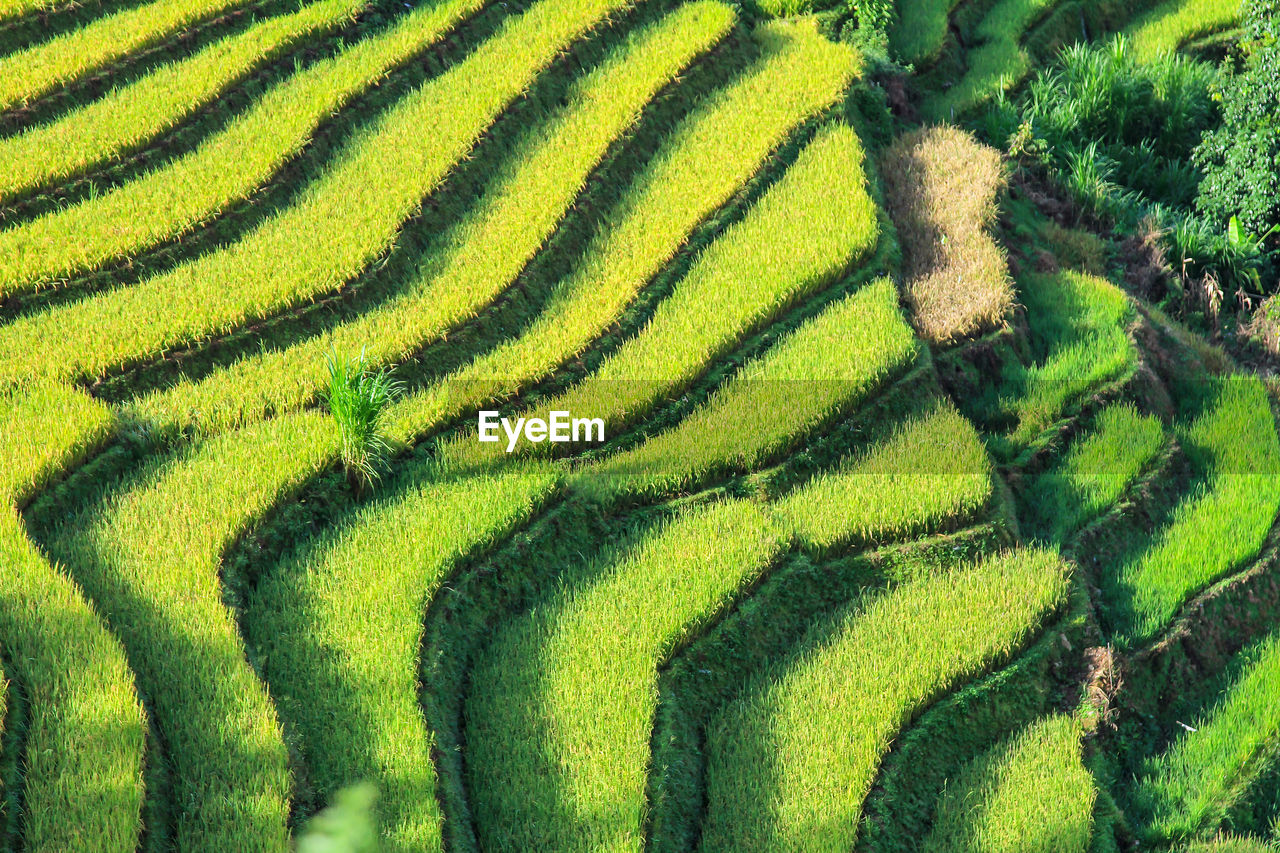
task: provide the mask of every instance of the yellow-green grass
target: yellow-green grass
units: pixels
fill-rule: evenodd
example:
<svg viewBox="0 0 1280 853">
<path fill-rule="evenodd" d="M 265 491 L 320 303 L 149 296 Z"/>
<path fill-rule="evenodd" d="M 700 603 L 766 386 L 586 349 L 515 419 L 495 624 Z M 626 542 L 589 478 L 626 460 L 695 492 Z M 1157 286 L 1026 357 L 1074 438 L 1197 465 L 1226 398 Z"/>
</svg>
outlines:
<svg viewBox="0 0 1280 853">
<path fill-rule="evenodd" d="M 267 19 L 238 34 L 220 40 L 191 57 L 166 64 L 137 81 L 117 89 L 54 120 L 0 140 L 0 202 L 26 192 L 72 177 L 142 144 L 171 127 L 285 49 L 340 25 L 363 8 L 366 0 L 318 0 L 290 14 Z"/>
<path fill-rule="evenodd" d="M 1028 368 L 1006 371 L 1006 409 L 1016 423 L 1008 438 L 1015 444 L 1027 443 L 1056 420 L 1084 394 L 1118 378 L 1135 365 L 1136 354 L 1126 330 L 1134 315 L 1132 306 L 1122 290 L 1101 278 L 1073 270 L 1049 274 L 1027 274 L 1020 279 L 1022 301 L 1027 307 L 1033 346 L 1037 351 L 1037 361 Z"/>
<path fill-rule="evenodd" d="M 484 849 L 576 851 L 644 849 L 645 788 L 659 664 L 766 568 L 784 540 L 760 504 L 735 500 L 690 510 L 626 550 L 600 559 L 599 578 L 586 587 L 568 588 L 529 614 L 503 624 L 473 670 L 467 711 L 468 777 L 480 844 Z"/>
<path fill-rule="evenodd" d="M 1068 579 L 1056 554 L 1050 550 L 1014 550 L 891 589 L 861 607 L 850 607 L 816 623 L 797 658 L 767 669 L 709 722 L 707 734 L 707 814 L 701 843 L 705 850 L 771 850 L 844 851 L 854 848 L 863 803 L 883 755 L 895 734 L 943 690 L 1009 657 L 1065 597 Z"/>
<path fill-rule="evenodd" d="M 142 251 L 193 228 L 233 202 L 250 196 L 308 143 L 317 127 L 356 95 L 374 85 L 392 69 L 443 38 L 459 21 L 482 5 L 483 0 L 443 0 L 417 8 L 383 34 L 364 38 L 334 57 L 322 60 L 278 83 L 249 108 L 189 154 L 106 193 L 0 232 L 0 297 L 60 285 L 66 278 Z"/>
<path fill-rule="evenodd" d="M 948 403 L 939 403 L 927 414 L 898 425 L 888 438 L 848 461 L 836 471 L 820 475 L 803 489 L 781 500 L 776 511 L 789 530 L 808 548 L 826 550 L 853 542 L 868 543 L 885 534 L 897 539 L 933 530 L 948 518 L 973 516 L 987 503 L 992 487 L 989 460 L 973 426 Z"/>
<path fill-rule="evenodd" d="M 936 61 L 943 48 L 951 11 L 958 5 L 959 0 L 903 0 L 897 7 L 897 17 L 890 30 L 890 47 L 900 63 L 924 66 Z"/>
<path fill-rule="evenodd" d="M 881 382 L 908 364 L 917 354 L 917 343 L 899 311 L 896 287 L 887 279 L 880 279 L 829 307 L 748 364 L 683 422 L 636 447 L 581 470 L 573 478 L 574 487 L 598 495 L 653 495 L 689 487 L 710 476 L 732 470 L 749 470 L 789 447 L 815 427 L 859 402 Z"/>
<path fill-rule="evenodd" d="M 1083 524 L 1116 502 L 1166 444 L 1163 427 L 1155 417 L 1141 414 L 1130 404 L 1117 404 L 1108 407 L 1100 413 L 1092 430 L 1074 443 L 1060 463 L 1037 479 L 1028 491 L 1024 501 L 1028 509 L 1029 528 L 1053 542 L 1060 543 Z"/>
<path fill-rule="evenodd" d="M 1187 598 L 1245 563 L 1260 551 L 1280 507 L 1280 449 L 1266 389 L 1256 377 L 1237 376 L 1222 380 L 1207 410 L 1178 433 L 1184 448 L 1208 470 L 1204 483 L 1178 505 L 1169 524 L 1157 533 L 1148 546 L 1116 570 L 1113 627 L 1122 644 L 1132 644 L 1148 638 L 1169 622 Z"/>
<path fill-rule="evenodd" d="M 20 17 L 34 11 L 51 9 L 57 5 L 57 0 L 0 0 L 0 22 L 5 22 L 11 19 Z"/>
<path fill-rule="evenodd" d="M 570 411 L 577 417 L 603 418 L 607 434 L 642 417 L 657 403 L 678 394 L 732 345 L 794 303 L 834 280 L 873 246 L 878 234 L 875 206 L 868 193 L 860 164 L 864 156 L 856 134 L 845 125 L 827 127 L 803 150 L 795 163 L 748 213 L 705 250 L 641 331 L 608 357 L 587 380 L 538 409 Z M 505 453 L 505 444 L 479 444 L 470 436 L 457 450 L 482 457 Z M 548 451 L 550 444 L 525 444 L 523 449 Z"/>
<path fill-rule="evenodd" d="M 1149 61 L 1162 54 L 1173 52 L 1189 41 L 1227 29 L 1240 21 L 1241 7 L 1239 0 L 1167 0 L 1131 22 L 1124 32 L 1130 37 L 1133 54 L 1139 61 Z"/>
<path fill-rule="evenodd" d="M 1178 849 L 1180 853 L 1275 853 L 1276 846 L 1256 838 L 1246 836 L 1242 837 L 1237 836 L 1221 835 L 1213 840 L 1194 842 Z"/>
<path fill-rule="evenodd" d="M 444 250 L 421 270 L 404 295 L 354 321 L 286 349 L 253 355 L 198 382 L 187 380 L 143 398 L 130 407 L 137 417 L 165 430 L 192 425 L 206 433 L 311 403 L 327 379 L 324 355 L 329 352 L 363 352 L 371 365 L 397 361 L 476 313 L 508 286 L 547 240 L 611 145 L 633 125 L 652 95 L 694 57 L 722 38 L 736 19 L 729 7 L 714 2 L 687 3 L 654 25 L 638 31 L 588 76 L 574 83 L 564 108 L 530 135 L 512 155 L 476 207 L 453 232 Z"/>
<path fill-rule="evenodd" d="M 35 370 L 65 378 L 93 376 L 130 360 L 150 357 L 182 344 L 234 330 L 247 322 L 336 290 L 393 245 L 400 228 L 499 115 L 578 37 L 630 4 L 632 0 L 542 0 L 519 16 L 506 20 L 498 32 L 460 62 L 403 99 L 350 142 L 327 171 L 306 187 L 298 201 L 273 217 L 237 243 L 125 289 L 113 291 L 16 322 L 0 338 L 0 374 Z M 50 348 L 37 355 L 31 346 L 34 340 Z"/>
<path fill-rule="evenodd" d="M 651 163 L 626 194 L 596 239 L 588 246 L 573 273 L 555 286 L 544 309 L 517 338 L 509 339 L 421 393 L 402 401 L 389 418 L 391 435 L 407 442 L 421 425 L 439 423 L 546 376 L 579 353 L 608 328 L 636 294 L 676 253 L 702 220 L 727 201 L 799 124 L 839 100 L 857 68 L 856 55 L 848 48 L 826 41 L 811 20 L 769 22 L 755 30 L 764 54 L 761 61 L 736 82 L 712 97 L 670 134 Z"/>
<path fill-rule="evenodd" d="M 21 106 L 139 49 L 148 46 L 203 20 L 244 5 L 246 0 L 154 0 L 148 3 L 125 9 L 96 20 L 78 29 L 0 58 L 0 112 Z"/>
<path fill-rule="evenodd" d="M 148 696 L 172 774 L 175 836 L 178 848 L 194 850 L 286 850 L 291 781 L 286 750 L 272 701 L 246 658 L 234 614 L 225 602 L 219 570 L 222 552 L 266 512 L 336 456 L 339 439 L 335 425 L 323 415 L 308 413 L 277 420 L 184 449 L 155 466 L 136 487 L 114 491 L 107 501 L 53 533 L 49 542 L 65 559 L 72 577 L 87 591 L 126 648 L 141 690 Z"/>
<path fill-rule="evenodd" d="M 1135 785 L 1135 800 L 1143 805 L 1149 820 L 1148 827 L 1152 841 L 1182 840 L 1200 836 L 1219 827 L 1236 798 L 1247 791 L 1247 781 L 1265 766 L 1265 758 L 1273 761 L 1280 743 L 1280 704 L 1275 700 L 1280 690 L 1280 641 L 1274 634 L 1245 649 L 1241 674 L 1201 718 L 1189 722 L 1193 731 L 1184 731 L 1165 751 L 1149 759 Z"/>
<path fill-rule="evenodd" d="M 1080 726 L 1072 716 L 1056 715 L 1034 723 L 972 762 L 949 784 L 939 802 L 932 829 L 923 846 L 924 853 L 1024 853 L 1030 851 L 1061 853 L 1085 853 L 1090 849 L 1093 805 L 1097 794 L 1093 778 L 1081 763 Z"/>
<path fill-rule="evenodd" d="M 308 783 L 327 798 L 347 784 L 366 779 L 376 783 L 383 840 L 388 850 L 440 850 L 441 821 L 432 756 L 433 740 L 418 703 L 420 643 L 425 610 L 458 558 L 493 541 L 524 520 L 550 493 L 557 479 L 549 464 L 527 463 L 490 476 L 453 478 L 428 468 L 407 491 L 364 507 L 355 518 L 304 547 L 274 571 L 251 597 L 246 614 L 247 633 L 260 659 L 281 717 L 297 737 L 308 768 Z"/>
<path fill-rule="evenodd" d="M 925 127 L 903 135 L 882 154 L 881 171 L 884 181 L 886 203 L 897 227 L 904 254 L 904 294 L 912 312 L 912 322 L 927 341 L 940 344 L 1003 325 L 1014 299 L 1004 254 L 987 231 L 995 222 L 997 197 L 1006 180 L 999 152 L 977 142 L 971 134 L 951 126 Z"/>
<path fill-rule="evenodd" d="M 977 28 L 975 34 L 980 43 L 965 54 L 966 70 L 961 79 L 952 87 L 931 94 L 925 103 L 924 112 L 936 121 L 954 121 L 957 116 L 985 102 L 998 93 L 1010 91 L 1025 78 L 1031 69 L 1031 58 L 1019 43 L 1026 29 L 1056 4 L 1057 0 L 1000 0 L 987 14 Z"/>
<path fill-rule="evenodd" d="M 142 767 L 146 726 L 125 653 L 78 588 L 31 543 L 15 505 L 105 439 L 113 423 L 108 409 L 81 392 L 67 388 L 38 386 L 0 391 L 0 593 L 0 640 L 11 676 L 22 684 L 28 703 L 25 738 L 21 826 L 24 849 L 32 851 L 98 850 L 133 851 L 137 845 L 143 794 Z"/>
</svg>

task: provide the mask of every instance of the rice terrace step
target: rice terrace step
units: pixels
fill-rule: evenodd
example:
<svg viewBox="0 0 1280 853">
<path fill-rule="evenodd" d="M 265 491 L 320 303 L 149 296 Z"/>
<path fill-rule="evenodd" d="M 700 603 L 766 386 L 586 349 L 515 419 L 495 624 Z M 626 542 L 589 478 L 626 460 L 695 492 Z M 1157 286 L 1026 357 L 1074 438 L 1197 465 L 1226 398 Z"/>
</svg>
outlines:
<svg viewBox="0 0 1280 853">
<path fill-rule="evenodd" d="M 0 0 L 0 849 L 30 853 L 371 853 L 379 851 L 886 853 L 1224 853 L 1280 850 L 1280 2 L 1260 0 Z"/>
</svg>

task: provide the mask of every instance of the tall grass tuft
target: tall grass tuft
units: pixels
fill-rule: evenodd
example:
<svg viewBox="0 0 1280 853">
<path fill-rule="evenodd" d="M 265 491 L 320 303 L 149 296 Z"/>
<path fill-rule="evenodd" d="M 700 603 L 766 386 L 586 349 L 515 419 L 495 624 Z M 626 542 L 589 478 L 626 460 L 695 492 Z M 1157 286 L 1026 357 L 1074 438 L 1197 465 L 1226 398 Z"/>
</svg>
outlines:
<svg viewBox="0 0 1280 853">
<path fill-rule="evenodd" d="M 341 459 L 350 477 L 358 484 L 372 485 L 379 481 L 390 446 L 378 428 L 383 411 L 404 391 L 403 383 L 392 377 L 390 367 L 376 369 L 367 364 L 364 350 L 358 358 L 342 357 L 334 350 L 326 358 L 329 374 L 328 386 L 323 393 L 323 399 L 339 429 L 341 440 Z"/>
</svg>

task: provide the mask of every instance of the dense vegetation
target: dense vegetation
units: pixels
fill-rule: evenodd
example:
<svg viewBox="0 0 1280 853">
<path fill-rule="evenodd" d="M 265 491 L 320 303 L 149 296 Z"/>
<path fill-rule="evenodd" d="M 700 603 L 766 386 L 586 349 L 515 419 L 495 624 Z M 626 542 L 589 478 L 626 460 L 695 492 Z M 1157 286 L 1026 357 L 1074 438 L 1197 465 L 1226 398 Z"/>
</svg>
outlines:
<svg viewBox="0 0 1280 853">
<path fill-rule="evenodd" d="M 1280 24 L 1275 0 L 627 0 L 87 0 L 0 0 L 0 848 L 26 851 L 747 850 L 1091 853 L 1262 850 L 1280 845 L 1280 454 L 1273 373 L 1280 350 Z M 498 442 L 479 440 L 487 417 L 503 421 Z M 557 440 L 556 412 L 574 417 L 573 434 Z"/>
</svg>

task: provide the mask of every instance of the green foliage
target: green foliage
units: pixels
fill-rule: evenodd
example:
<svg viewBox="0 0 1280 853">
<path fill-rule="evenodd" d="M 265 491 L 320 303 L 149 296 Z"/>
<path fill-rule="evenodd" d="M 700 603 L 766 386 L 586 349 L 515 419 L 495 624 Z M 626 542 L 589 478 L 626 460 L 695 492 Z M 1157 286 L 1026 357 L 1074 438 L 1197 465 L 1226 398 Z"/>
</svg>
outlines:
<svg viewBox="0 0 1280 853">
<path fill-rule="evenodd" d="M 1176 50 L 1188 41 L 1226 29 L 1239 20 L 1241 9 L 1240 0 L 1166 0 L 1129 24 L 1125 31 L 1132 38 L 1135 55 L 1141 60 L 1149 61 Z"/>
<path fill-rule="evenodd" d="M 329 376 L 328 386 L 321 395 L 338 427 L 341 438 L 341 458 L 349 474 L 368 486 L 380 480 L 380 469 L 390 446 L 379 430 L 381 416 L 386 409 L 403 391 L 403 384 L 393 378 L 389 368 L 376 369 L 367 364 L 363 353 L 357 358 L 344 358 L 332 351 L 326 359 Z"/>
<path fill-rule="evenodd" d="M 1057 715 L 1036 722 L 973 761 L 949 786 L 938 804 L 934 826 L 924 844 L 923 853 L 1024 853 L 1030 851 L 1061 853 L 1085 853 L 1090 849 L 1093 809 L 1096 793 L 1094 779 L 1081 763 L 1081 725 L 1071 716 Z"/>
<path fill-rule="evenodd" d="M 296 839 L 296 853 L 376 853 L 380 852 L 374 806 L 377 799 L 377 788 L 368 782 L 343 789 L 335 795 L 333 803 L 308 821 Z"/>
<path fill-rule="evenodd" d="M 1198 209 L 1222 227 L 1234 216 L 1238 216 L 1243 229 L 1260 235 L 1280 224 L 1280 41 L 1277 37 L 1277 19 L 1280 15 L 1273 0 L 1250 0 L 1245 6 L 1247 26 L 1250 40 L 1244 69 L 1224 80 L 1221 87 L 1222 126 L 1206 135 L 1195 153 L 1195 163 L 1205 172 L 1196 201 Z"/>
</svg>

